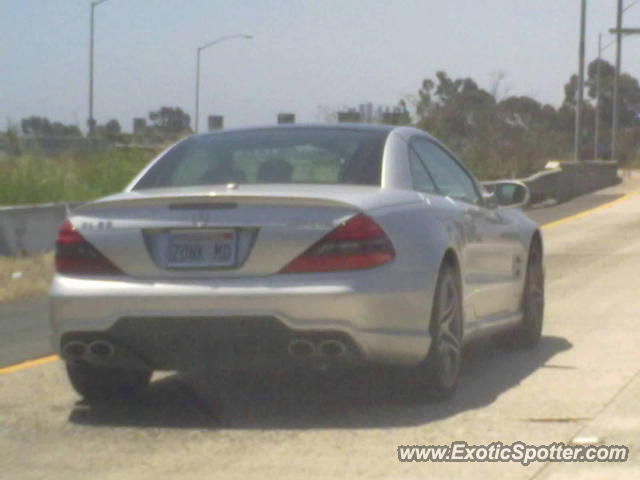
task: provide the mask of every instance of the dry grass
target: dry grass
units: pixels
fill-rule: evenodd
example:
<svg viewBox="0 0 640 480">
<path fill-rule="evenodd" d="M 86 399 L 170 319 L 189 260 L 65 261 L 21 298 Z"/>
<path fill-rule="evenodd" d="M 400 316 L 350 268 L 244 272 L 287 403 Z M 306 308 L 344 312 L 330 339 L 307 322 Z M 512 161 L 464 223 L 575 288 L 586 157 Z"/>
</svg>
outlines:
<svg viewBox="0 0 640 480">
<path fill-rule="evenodd" d="M 48 253 L 43 255 L 32 257 L 6 257 L 0 256 L 0 303 L 5 303 L 24 299 L 45 294 L 51 282 L 54 269 L 53 257 L 53 253 Z"/>
</svg>

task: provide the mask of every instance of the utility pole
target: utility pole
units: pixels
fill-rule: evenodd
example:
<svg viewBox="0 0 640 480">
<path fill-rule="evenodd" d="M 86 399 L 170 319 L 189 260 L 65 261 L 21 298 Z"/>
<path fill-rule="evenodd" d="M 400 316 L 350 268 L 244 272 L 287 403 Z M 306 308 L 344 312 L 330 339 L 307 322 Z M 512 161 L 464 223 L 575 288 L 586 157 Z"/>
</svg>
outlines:
<svg viewBox="0 0 640 480">
<path fill-rule="evenodd" d="M 622 29 L 623 7 L 623 0 L 618 0 L 617 8 L 616 35 L 616 60 L 614 80 L 614 89 L 613 104 L 612 123 L 611 160 L 617 161 L 616 155 L 617 137 L 619 126 L 619 80 L 621 67 L 622 43 Z"/>
<path fill-rule="evenodd" d="M 94 81 L 94 23 L 95 7 L 108 0 L 97 0 L 91 2 L 90 25 L 90 41 L 89 64 L 89 102 L 88 127 L 90 136 L 94 135 L 96 122 L 93 115 Z"/>
<path fill-rule="evenodd" d="M 614 81 L 614 91 L 612 119 L 611 160 L 616 160 L 616 155 L 617 139 L 619 127 L 619 82 L 621 70 L 622 42 L 622 35 L 640 34 L 640 28 L 623 28 L 623 15 L 625 11 L 638 4 L 640 0 L 636 0 L 625 7 L 623 0 L 618 0 L 617 5 L 617 15 L 616 28 L 608 31 L 616 35 L 616 61 Z"/>
<path fill-rule="evenodd" d="M 599 138 L 600 108 L 601 86 L 601 73 L 602 51 L 602 33 L 599 33 L 598 38 L 598 53 L 597 62 L 596 85 L 596 96 L 595 115 L 594 138 L 594 160 L 598 160 L 599 146 Z"/>
<path fill-rule="evenodd" d="M 577 99 L 575 123 L 574 154 L 574 159 L 579 162 L 580 159 L 580 148 L 582 133 L 582 109 L 584 98 L 584 75 L 585 53 L 586 18 L 586 0 L 582 0 L 581 3 L 580 38 L 579 47 L 579 73 Z"/>
</svg>

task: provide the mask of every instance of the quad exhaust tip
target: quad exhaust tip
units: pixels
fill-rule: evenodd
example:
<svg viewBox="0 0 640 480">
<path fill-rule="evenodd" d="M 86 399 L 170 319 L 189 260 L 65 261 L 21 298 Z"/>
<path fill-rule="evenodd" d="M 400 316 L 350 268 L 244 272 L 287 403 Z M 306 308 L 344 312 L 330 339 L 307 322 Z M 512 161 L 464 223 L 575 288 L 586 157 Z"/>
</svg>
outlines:
<svg viewBox="0 0 640 480">
<path fill-rule="evenodd" d="M 85 356 L 87 351 L 87 347 L 85 343 L 76 341 L 70 341 L 64 345 L 63 350 L 64 355 L 69 358 L 76 359 Z"/>
<path fill-rule="evenodd" d="M 115 349 L 112 343 L 107 341 L 101 340 L 96 340 L 89 344 L 88 349 L 89 353 L 98 357 L 111 357 L 114 353 Z"/>
<path fill-rule="evenodd" d="M 115 348 L 112 343 L 104 340 L 96 340 L 88 344 L 80 341 L 72 341 L 68 342 L 63 346 L 62 351 L 66 358 L 77 360 L 85 357 L 88 355 L 92 355 L 100 358 L 104 358 L 113 356 L 115 352 Z"/>
<path fill-rule="evenodd" d="M 337 340 L 324 340 L 319 345 L 319 350 L 321 354 L 327 357 L 335 358 L 343 356 L 346 352 L 346 348 L 345 344 L 341 341 Z"/>
<path fill-rule="evenodd" d="M 289 353 L 292 357 L 303 358 L 307 358 L 316 355 L 329 358 L 337 358 L 346 354 L 347 350 L 345 343 L 339 340 L 332 339 L 321 341 L 316 345 L 313 341 L 305 339 L 298 338 L 291 341 L 288 346 Z"/>
<path fill-rule="evenodd" d="M 309 357 L 316 353 L 316 349 L 315 345 L 311 341 L 303 339 L 294 339 L 289 343 L 288 348 L 289 354 L 294 357 Z"/>
</svg>

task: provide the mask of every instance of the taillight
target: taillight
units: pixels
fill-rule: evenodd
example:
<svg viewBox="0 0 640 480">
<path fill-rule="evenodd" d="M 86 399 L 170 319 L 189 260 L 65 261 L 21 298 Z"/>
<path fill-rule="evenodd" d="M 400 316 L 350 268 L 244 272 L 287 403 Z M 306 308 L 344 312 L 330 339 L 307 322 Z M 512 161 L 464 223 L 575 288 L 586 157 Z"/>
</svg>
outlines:
<svg viewBox="0 0 640 480">
<path fill-rule="evenodd" d="M 280 273 L 298 273 L 327 272 L 366 269 L 382 265 L 390 261 L 396 256 L 390 240 L 378 224 L 369 217 L 363 214 L 358 214 L 336 228 L 285 267 Z"/>
<path fill-rule="evenodd" d="M 56 271 L 60 273 L 69 274 L 104 275 L 120 274 L 122 272 L 91 244 L 85 240 L 73 226 L 69 220 L 66 220 L 59 229 L 56 244 L 56 253 L 55 257 Z"/>
</svg>

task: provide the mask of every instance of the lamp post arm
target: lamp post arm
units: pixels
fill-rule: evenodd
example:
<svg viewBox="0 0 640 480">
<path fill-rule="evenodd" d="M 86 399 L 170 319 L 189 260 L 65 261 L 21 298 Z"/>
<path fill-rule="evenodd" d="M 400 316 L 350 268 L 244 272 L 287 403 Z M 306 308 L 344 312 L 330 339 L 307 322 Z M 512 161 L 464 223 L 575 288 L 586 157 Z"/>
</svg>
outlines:
<svg viewBox="0 0 640 480">
<path fill-rule="evenodd" d="M 195 104 L 195 119 L 194 121 L 195 133 L 198 133 L 199 129 L 199 107 L 200 85 L 200 56 L 202 51 L 212 46 L 227 40 L 238 38 L 250 39 L 254 37 L 250 35 L 240 34 L 235 34 L 233 35 L 228 35 L 220 37 L 197 48 L 196 71 L 196 81 Z"/>
<path fill-rule="evenodd" d="M 230 39 L 239 38 L 251 39 L 253 37 L 250 35 L 239 34 L 235 34 L 233 35 L 229 35 L 221 37 L 218 38 L 214 40 L 199 47 L 198 46 L 198 50 L 203 50 L 210 47 L 214 45 Z"/>
</svg>

